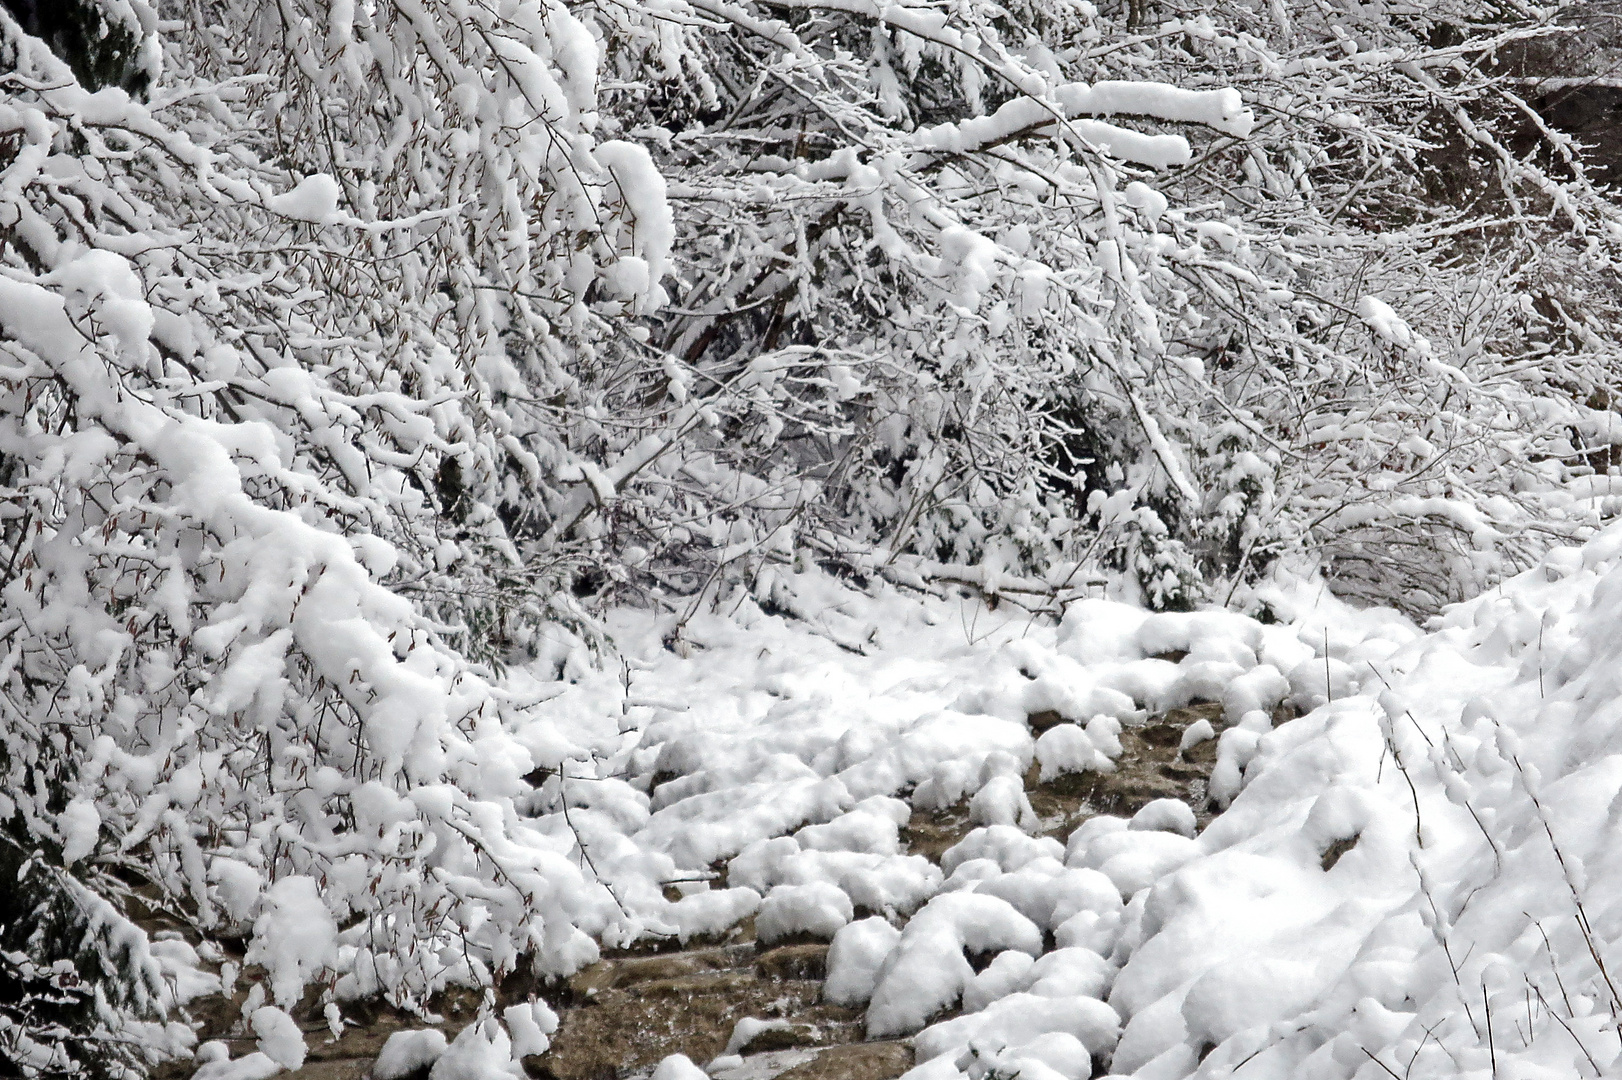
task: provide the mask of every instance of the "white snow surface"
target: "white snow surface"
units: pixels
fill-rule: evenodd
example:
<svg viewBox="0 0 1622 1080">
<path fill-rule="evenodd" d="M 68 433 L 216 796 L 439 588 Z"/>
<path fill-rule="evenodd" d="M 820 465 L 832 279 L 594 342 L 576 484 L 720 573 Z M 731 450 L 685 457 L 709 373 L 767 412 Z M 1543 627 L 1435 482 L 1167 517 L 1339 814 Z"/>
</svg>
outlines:
<svg viewBox="0 0 1622 1080">
<path fill-rule="evenodd" d="M 315 223 L 327 222 L 335 218 L 342 191 L 337 181 L 331 176 L 324 174 L 314 174 L 302 178 L 295 187 L 283 194 L 272 196 L 266 200 L 266 206 L 274 212 L 288 217 Z"/>
<path fill-rule="evenodd" d="M 768 615 L 746 602 L 725 615 L 692 617 L 670 650 L 668 620 L 621 611 L 611 627 L 629 669 L 587 676 L 533 708 L 533 727 L 515 734 L 564 765 L 520 806 L 529 828 L 559 851 L 580 844 L 621 908 L 602 939 L 721 937 L 750 914 L 766 937 L 831 936 L 826 997 L 865 1009 L 870 1036 L 911 1038 L 918 1058 L 908 1080 L 1007 1075 L 1083 1078 L 1099 1061 L 1114 1075 L 1154 1080 L 1242 1077 L 1602 1077 L 1622 1066 L 1616 965 L 1622 928 L 1622 528 L 1560 552 L 1488 595 L 1446 611 L 1426 634 L 1389 612 L 1353 610 L 1315 589 L 1278 585 L 1265 598 L 1285 622 L 1267 625 L 1229 613 L 1153 614 L 1102 599 L 1077 602 L 1056 626 L 951 600 L 859 593 L 812 574 L 794 583 L 809 622 Z M 1227 705 L 1210 795 L 1229 808 L 1198 832 L 1192 806 L 1166 799 L 1128 819 L 1096 814 L 1058 841 L 1034 815 L 1015 812 L 978 826 L 935 862 L 904 854 L 899 831 L 913 809 L 968 804 L 1026 773 L 1115 767 L 1122 729 L 1195 699 L 1214 700 L 1245 679 L 1243 701 Z M 309 879 L 285 876 L 253 899 L 276 999 L 331 961 Z M 556 1016 L 523 1010 L 470 1027 L 450 1045 L 395 1048 L 441 1080 L 519 1074 L 518 1058 L 544 1049 Z M 269 1004 L 254 1017 L 264 1059 L 292 1060 Z M 1066 720 L 1037 740 L 1026 717 L 1051 710 Z M 1268 712 L 1286 697 L 1308 713 L 1274 727 Z M 204 1071 L 255 1070 L 256 1060 L 204 1065 Z M 669 1060 L 662 1073 L 704 1075 L 689 1062 Z"/>
<path fill-rule="evenodd" d="M 833 933 L 827 996 L 867 1008 L 871 1035 L 912 1037 L 919 1056 L 912 1080 L 1022 1068 L 1032 1077 L 1087 1075 L 1094 1057 L 1120 1077 L 1246 1077 L 1493 1076 L 1598 1076 L 1621 1063 L 1611 969 L 1622 925 L 1616 834 L 1622 823 L 1622 531 L 1611 531 L 1444 615 L 1427 635 L 1389 612 L 1355 610 L 1312 590 L 1279 588 L 1270 605 L 1290 621 L 1270 626 L 1220 611 L 1157 615 L 1103 600 L 1078 602 L 1059 625 L 977 611 L 978 625 L 952 602 L 854 594 L 809 576 L 796 584 L 802 597 L 822 591 L 822 616 L 809 624 L 748 611 L 688 622 L 680 656 L 659 646 L 657 620 L 624 612 L 613 630 L 632 662 L 631 689 L 609 676 L 582 682 L 538 710 L 593 755 L 572 762 L 572 824 L 645 932 L 681 934 L 681 906 L 747 888 L 789 932 Z M 1058 845 L 1016 813 L 977 828 L 935 865 L 901 854 L 895 831 L 906 808 L 967 802 L 1039 762 L 1044 773 L 1112 766 L 1120 728 L 1195 699 L 1223 701 L 1228 713 L 1211 794 L 1231 807 L 1196 836 L 1189 806 L 1156 803 L 1132 820 L 1096 815 Z M 696 886 L 675 904 L 657 896 L 660 880 L 701 879 L 718 859 L 729 860 L 731 891 Z M 1025 717 L 1051 708 L 1070 722 L 1036 739 Z M 1274 728 L 1267 713 L 1286 697 L 1308 713 Z M 561 812 L 536 803 L 538 828 L 560 829 Z M 996 956 L 976 973 L 972 955 Z"/>
<path fill-rule="evenodd" d="M 673 620 L 625 610 L 609 616 L 609 629 L 630 670 L 588 676 L 535 707 L 531 726 L 514 733 L 539 759 L 564 761 L 564 778 L 550 777 L 522 806 L 530 829 L 565 846 L 580 842 L 624 909 L 600 937 L 613 946 L 647 935 L 686 938 L 718 933 L 751 913 L 785 933 L 832 934 L 851 918 L 879 915 L 899 924 L 943 892 L 984 891 L 944 880 L 972 859 L 1003 875 L 1043 856 L 1061 871 L 1063 845 L 1029 836 L 1036 828 L 1020 779 L 1039 757 L 1050 772 L 1105 767 L 1120 753 L 1119 728 L 1207 694 L 1212 681 L 1269 666 L 1292 669 L 1315 654 L 1292 630 L 1221 613 L 1155 615 L 1102 599 L 1076 602 L 1060 625 L 969 610 L 978 604 L 884 592 L 868 597 L 817 574 L 802 574 L 791 585 L 803 608 L 819 613 L 811 623 L 764 614 L 749 601 L 725 615 L 696 615 L 683 626 L 679 655 L 661 643 Z M 897 831 L 913 808 L 940 809 L 964 802 L 983 827 L 938 865 L 902 852 Z M 1049 710 L 1069 721 L 1037 741 L 1026 717 Z M 1260 690 L 1266 709 L 1296 690 L 1281 676 Z M 728 889 L 709 887 L 715 863 L 726 862 Z M 1188 653 L 1179 663 L 1154 657 L 1174 650 Z M 684 894 L 672 902 L 662 892 L 671 883 Z M 1305 681 L 1296 696 L 1325 692 Z"/>
<path fill-rule="evenodd" d="M 289 1014 L 273 1006 L 262 1006 L 252 1013 L 251 1026 L 256 1037 L 258 1051 L 285 1068 L 296 1071 L 304 1062 L 307 1050 L 303 1034 Z"/>
<path fill-rule="evenodd" d="M 371 1070 L 372 1080 L 403 1080 L 422 1069 L 430 1067 L 446 1052 L 447 1041 L 443 1032 L 437 1029 L 425 1029 L 394 1032 L 389 1036 Z"/>
</svg>

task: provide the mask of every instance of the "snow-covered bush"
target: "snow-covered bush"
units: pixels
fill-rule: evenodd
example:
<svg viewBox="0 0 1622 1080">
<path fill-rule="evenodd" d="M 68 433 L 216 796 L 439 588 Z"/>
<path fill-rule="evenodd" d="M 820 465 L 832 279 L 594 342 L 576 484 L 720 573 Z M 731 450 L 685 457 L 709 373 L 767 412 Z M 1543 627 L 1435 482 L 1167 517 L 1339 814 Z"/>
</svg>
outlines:
<svg viewBox="0 0 1622 1080">
<path fill-rule="evenodd" d="M 1472 10 L 1340 15 L 1223 3 L 1133 31 L 1088 4 L 918 6 L 688 4 L 525 6 L 500 16 L 429 8 L 212 5 L 210 37 L 242 43 L 232 52 L 173 39 L 170 69 L 241 85 L 234 136 L 273 185 L 307 177 L 367 228 L 313 228 L 301 259 L 322 284 L 300 309 L 309 328 L 345 327 L 333 375 L 369 387 L 379 357 L 401 368 L 404 393 L 436 404 L 438 442 L 391 447 L 438 512 L 431 531 L 398 523 L 399 583 L 456 630 L 457 647 L 486 661 L 581 619 L 569 594 L 712 599 L 740 584 L 789 611 L 777 569 L 799 556 L 847 562 L 862 573 L 920 559 L 995 591 L 999 572 L 1074 582 L 1077 569 L 1127 571 L 1155 606 L 1188 606 L 1222 579 L 1254 577 L 1282 553 L 1311 552 L 1348 591 L 1430 608 L 1536 556 L 1549 533 L 1578 534 L 1606 511 L 1586 471 L 1615 434 L 1605 386 L 1616 214 L 1589 188 L 1575 147 L 1539 122 L 1488 61 L 1550 29 L 1523 14 L 1484 20 Z"/>
<path fill-rule="evenodd" d="M 5 740 L 0 805 L 20 860 L 46 859 L 37 902 L 74 901 L 107 870 L 147 884 L 204 932 L 241 933 L 283 1007 L 320 982 L 330 997 L 379 992 L 408 1005 L 455 979 L 484 985 L 522 963 L 557 974 L 589 962 L 622 908 L 565 853 L 573 843 L 528 835 L 512 804 L 526 774 L 570 755 L 568 742 L 524 747 L 504 725 L 533 703 L 491 682 L 452 646 L 477 644 L 468 617 L 448 626 L 432 618 L 441 594 L 459 614 L 508 587 L 501 566 L 521 566 L 494 499 L 473 483 L 490 461 L 540 474 L 493 404 L 478 350 L 432 323 L 476 295 L 437 288 L 471 216 L 450 220 L 499 174 L 475 176 L 450 201 L 385 221 L 328 175 L 261 164 L 242 109 L 261 76 L 200 83 L 184 64 L 204 61 L 205 38 L 172 39 L 170 77 L 142 104 L 116 88 L 92 93 L 52 54 L 0 14 L 11 62 L 0 119 L 8 149 L 0 176 L 4 245 L 0 284 L 0 466 L 6 488 L 0 641 Z M 466 86 L 453 154 L 476 148 L 535 191 L 594 167 L 584 114 L 556 119 L 572 149 L 544 155 L 513 135 L 535 118 L 523 95 L 555 92 L 547 107 L 588 106 L 595 72 L 590 36 L 561 9 L 532 8 L 527 22 L 509 13 L 461 42 L 470 65 L 510 71 L 483 99 L 453 71 L 440 89 Z M 94 996 L 97 1022 L 161 1003 L 129 925 L 99 911 L 42 920 L 42 937 L 106 938 L 77 975 L 122 986 Z M 577 185 L 560 219 L 615 229 L 601 190 Z M 493 214 L 506 257 L 521 261 L 529 203 Z M 416 277 L 428 300 L 403 310 L 376 278 Z M 239 59 L 266 30 L 218 19 Z M 550 594 L 525 586 L 524 602 L 540 613 Z M 419 265 L 390 248 L 397 243 L 428 253 Z M 553 74 L 579 76 L 563 91 Z"/>
<path fill-rule="evenodd" d="M 1578 456 L 1613 437 L 1614 420 L 1588 398 L 1615 354 L 1605 334 L 1615 213 L 1588 188 L 1571 144 L 1544 129 L 1545 158 L 1509 154 L 1507 134 L 1536 123 L 1486 61 L 1538 26 L 1489 24 L 1465 10 L 1399 18 L 1223 4 L 1133 34 L 1089 5 L 959 5 L 950 17 L 896 7 L 801 5 L 777 21 L 729 5 L 694 10 L 727 32 L 694 35 L 701 76 L 641 72 L 646 121 L 657 121 L 676 204 L 681 293 L 654 337 L 716 384 L 771 366 L 756 418 L 729 426 L 715 451 L 754 476 L 796 463 L 819 482 L 795 527 L 822 525 L 840 550 L 864 543 L 995 574 L 1008 568 L 1074 581 L 1072 559 L 1132 571 L 1154 605 L 1186 606 L 1215 578 L 1253 575 L 1283 552 L 1311 550 L 1349 590 L 1425 610 L 1535 554 L 1546 532 L 1582 530 L 1599 516 Z M 796 376 L 837 422 L 794 418 L 773 396 Z"/>
</svg>

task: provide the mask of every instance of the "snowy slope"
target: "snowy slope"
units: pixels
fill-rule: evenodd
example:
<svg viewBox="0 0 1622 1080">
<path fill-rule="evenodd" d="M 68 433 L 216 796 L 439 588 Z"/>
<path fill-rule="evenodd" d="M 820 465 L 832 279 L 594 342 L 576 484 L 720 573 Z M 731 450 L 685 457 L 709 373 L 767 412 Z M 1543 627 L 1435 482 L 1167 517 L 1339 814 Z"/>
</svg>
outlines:
<svg viewBox="0 0 1622 1080">
<path fill-rule="evenodd" d="M 1266 597 L 1285 622 L 1269 625 L 1221 612 L 1155 615 L 1102 599 L 1077 602 L 1057 626 L 967 601 L 861 594 L 810 574 L 793 583 L 800 620 L 765 614 L 752 604 L 686 621 L 672 650 L 673 619 L 621 611 L 611 627 L 625 664 L 558 691 L 515 736 L 549 772 L 519 809 L 534 837 L 610 886 L 614 914 L 571 913 L 605 945 L 720 934 L 749 916 L 762 943 L 805 933 L 831 940 L 826 997 L 865 1009 L 870 1037 L 911 1037 L 917 1061 L 909 1080 L 992 1077 L 1083 1080 L 1099 1068 L 1148 1080 L 1189 1077 L 1610 1076 L 1621 1051 L 1615 945 L 1622 932 L 1614 842 L 1622 815 L 1622 531 L 1613 531 L 1455 609 L 1428 635 L 1389 613 L 1356 611 L 1299 584 Z M 1132 819 L 1092 816 L 1060 843 L 1026 800 L 1025 774 L 1113 768 L 1122 728 L 1198 698 L 1224 704 L 1211 799 L 1232 805 L 1197 836 L 1188 807 L 1155 803 Z M 482 1076 L 545 1044 L 557 1019 L 540 1007 L 457 1038 L 436 1075 Z M 965 805 L 976 828 L 935 862 L 904 851 L 900 830 L 913 812 Z M 1036 736 L 1027 718 L 1051 709 L 1067 722 Z M 1274 728 L 1270 713 L 1284 700 L 1306 713 Z M 707 1066 L 727 1076 L 736 1058 Z"/>
<path fill-rule="evenodd" d="M 623 748 L 599 770 L 673 774 L 626 836 L 627 859 L 669 858 L 672 877 L 731 856 L 732 875 L 807 923 L 848 920 L 850 909 L 824 883 L 896 922 L 935 890 L 901 931 L 869 918 L 836 935 L 829 992 L 855 1002 L 871 994 L 870 1033 L 917 1033 L 918 1078 L 997 1073 L 1085 1075 L 1077 1061 L 1107 1054 L 1113 1073 L 1148 1078 L 1247 1076 L 1601 1075 L 1619 1055 L 1614 946 L 1622 931 L 1613 846 L 1622 802 L 1622 700 L 1622 531 L 1577 550 L 1564 550 L 1492 594 L 1453 610 L 1432 634 L 1328 600 L 1291 612 L 1305 592 L 1273 598 L 1289 628 L 1217 614 L 1151 616 L 1103 601 L 1077 604 L 1057 629 L 1007 618 L 993 629 L 943 605 L 851 600 L 823 617 L 828 637 L 868 643 L 868 658 L 813 641 L 778 619 L 706 622 L 690 635 L 707 645 L 685 662 L 668 654 L 634 676 L 631 697 L 686 702 L 686 710 L 630 705 Z M 1128 724 L 1194 697 L 1223 699 L 1228 715 L 1212 794 L 1243 784 L 1231 808 L 1195 840 L 1101 816 L 1076 829 L 1065 850 L 1021 835 L 1021 796 L 1012 778 L 1045 749 L 1072 768 L 1111 751 L 1107 716 Z M 896 851 L 887 796 L 929 809 L 965 797 L 986 826 L 942 859 L 943 881 Z M 1086 726 L 1081 749 L 1031 737 L 1023 716 L 1049 707 Z M 1272 730 L 1245 715 L 1287 695 L 1313 712 Z M 557 705 L 580 719 L 611 704 L 607 690 L 582 690 Z M 963 948 L 1008 950 L 979 976 L 963 961 Z M 965 1017 L 923 1027 L 935 1010 L 961 1002 Z M 665 919 L 691 929 L 675 909 L 716 899 L 705 891 L 672 906 Z M 793 841 L 767 839 L 828 818 Z M 1188 650 L 1178 664 L 1150 657 Z"/>
<path fill-rule="evenodd" d="M 1376 668 L 1391 689 L 1338 701 L 1261 739 L 1243 793 L 1198 841 L 1202 854 L 1141 896 L 1142 915 L 1120 951 L 1131 950 L 1109 999 L 1128 1020 L 1112 1068 L 1141 1077 L 1224 1076 L 1244 1065 L 1244 1077 L 1614 1076 L 1618 1061 L 1618 940 L 1622 935 L 1616 833 L 1622 818 L 1622 665 L 1622 532 L 1612 530 L 1583 548 L 1553 552 L 1538 568 L 1447 614 L 1442 628 L 1397 650 Z M 1321 852 L 1350 839 L 1356 842 L 1325 872 Z"/>
</svg>

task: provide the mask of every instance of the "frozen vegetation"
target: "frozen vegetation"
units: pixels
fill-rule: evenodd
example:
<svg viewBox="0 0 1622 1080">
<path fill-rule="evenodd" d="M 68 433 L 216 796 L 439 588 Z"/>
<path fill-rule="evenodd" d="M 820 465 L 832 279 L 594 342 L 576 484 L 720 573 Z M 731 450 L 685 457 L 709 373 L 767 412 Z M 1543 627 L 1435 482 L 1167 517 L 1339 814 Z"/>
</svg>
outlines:
<svg viewBox="0 0 1622 1080">
<path fill-rule="evenodd" d="M 377 1047 L 377 1080 L 519 1078 L 555 1047 L 564 982 L 612 951 L 701 944 L 750 927 L 758 943 L 828 941 L 825 1001 L 858 1011 L 870 1039 L 909 1041 L 913 1079 L 1607 1077 L 1622 1065 L 1622 652 L 1622 414 L 1617 395 L 1622 212 L 1525 89 L 1592 5 L 1147 3 L 821 0 L 198 0 L 4 0 L 0 24 L 0 880 L 0 1065 L 28 1076 L 258 1078 L 295 1072 L 378 1001 L 424 1022 Z M 1178 754 L 1215 753 L 1209 779 L 1119 815 L 1045 819 L 1032 787 L 1122 769 L 1135 730 L 1195 702 Z M 715 1060 L 665 1059 L 655 1080 L 753 1080 L 749 1043 L 788 1021 L 744 1016 Z M 927 856 L 906 842 L 915 817 L 956 813 L 967 832 Z M 198 1039 L 199 1017 L 228 995 L 236 1042 Z M 451 1035 L 428 1023 L 453 994 L 479 1005 Z"/>
</svg>

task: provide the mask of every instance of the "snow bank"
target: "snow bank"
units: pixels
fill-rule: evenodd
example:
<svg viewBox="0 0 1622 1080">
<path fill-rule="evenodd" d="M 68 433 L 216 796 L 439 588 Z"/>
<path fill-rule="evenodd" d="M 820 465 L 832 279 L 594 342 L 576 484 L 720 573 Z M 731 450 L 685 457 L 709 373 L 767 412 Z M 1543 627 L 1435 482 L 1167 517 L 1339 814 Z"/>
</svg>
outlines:
<svg viewBox="0 0 1622 1080">
<path fill-rule="evenodd" d="M 1260 1075 L 1385 1076 L 1369 1057 L 1418 1077 L 1517 1061 L 1568 1076 L 1619 1056 L 1605 981 L 1586 948 L 1570 878 L 1603 951 L 1617 935 L 1603 839 L 1622 772 L 1604 717 L 1622 714 L 1622 634 L 1622 576 L 1616 552 L 1600 544 L 1558 555 L 1495 595 L 1449 613 L 1446 626 L 1428 636 L 1386 613 L 1277 605 L 1292 621 L 1267 626 L 1224 612 L 1156 615 L 1102 600 L 1076 603 L 1058 627 L 1021 626 L 972 642 L 958 620 L 925 604 L 845 596 L 841 617 L 884 628 L 882 643 L 860 658 L 769 616 L 696 624 L 706 649 L 680 664 L 649 648 L 634 691 L 648 700 L 705 702 L 703 716 L 648 705 L 595 768 L 651 785 L 648 818 L 584 810 L 622 882 L 641 864 L 677 877 L 703 869 L 702 856 L 729 850 L 728 883 L 765 897 L 756 921 L 766 934 L 831 933 L 827 999 L 866 1009 L 871 1036 L 911 1036 L 919 1055 L 914 1080 L 1018 1068 L 1035 1077 L 1090 1075 L 1094 1057 L 1119 1075 L 1218 1077 L 1242 1062 Z M 1198 698 L 1222 702 L 1225 720 L 1191 735 L 1219 739 L 1211 796 L 1231 807 L 1198 835 L 1193 806 L 1154 802 L 1131 818 L 1093 816 L 1061 842 L 1033 835 L 1019 808 L 1022 773 L 1113 767 L 1123 729 Z M 985 821 L 932 864 L 900 853 L 909 808 L 972 807 Z M 579 687 L 544 707 L 568 729 L 625 694 L 606 683 Z M 710 887 L 676 903 L 646 900 L 650 928 L 695 897 L 726 895 Z M 1274 727 L 1272 711 L 1285 700 L 1312 712 Z M 1521 1039 L 1512 1022 L 1510 973 L 1519 979 Z"/>
<path fill-rule="evenodd" d="M 1274 730 L 1233 729 L 1221 736 L 1232 806 L 1195 841 L 1164 837 L 1189 848 L 1127 875 L 1114 845 L 1131 831 L 1090 822 L 1072 840 L 1071 863 L 1098 866 L 1136 894 L 1115 958 L 1124 961 L 1108 996 L 1126 1024 L 1110 1068 L 1120 1075 L 1218 1077 L 1244 1066 L 1244 1076 L 1608 1076 L 1622 1050 L 1612 961 L 1622 940 L 1622 864 L 1615 856 L 1622 773 L 1622 533 L 1613 529 L 1580 549 L 1561 550 L 1494 593 L 1449 610 L 1429 636 L 1399 633 L 1373 668 L 1384 679 Z"/>
</svg>

